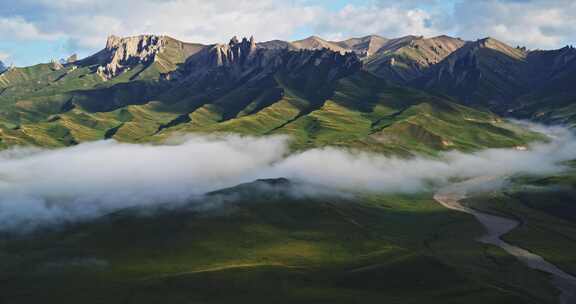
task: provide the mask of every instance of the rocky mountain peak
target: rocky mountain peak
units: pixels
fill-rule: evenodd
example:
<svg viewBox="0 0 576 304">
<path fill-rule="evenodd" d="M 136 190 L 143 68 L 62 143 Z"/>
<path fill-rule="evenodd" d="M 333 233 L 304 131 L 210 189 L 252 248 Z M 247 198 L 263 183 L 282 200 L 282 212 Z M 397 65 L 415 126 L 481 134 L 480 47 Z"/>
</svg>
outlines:
<svg viewBox="0 0 576 304">
<path fill-rule="evenodd" d="M 144 35 L 122 38 L 112 35 L 107 38 L 106 46 L 101 55 L 103 64 L 98 69 L 98 74 L 105 79 L 109 79 L 119 74 L 134 65 L 141 63 L 145 64 L 154 60 L 156 54 L 163 50 L 167 42 L 166 37 L 153 35 Z"/>
<path fill-rule="evenodd" d="M 214 53 L 213 55 L 215 63 L 219 66 L 224 65 L 228 65 L 232 63 L 241 62 L 245 62 L 249 58 L 253 56 L 257 50 L 256 42 L 253 36 L 249 38 L 243 37 L 241 41 L 236 36 L 232 37 L 227 45 L 216 45 L 214 49 Z"/>
<path fill-rule="evenodd" d="M 73 63 L 77 61 L 78 61 L 78 57 L 77 54 L 73 54 L 66 59 L 66 63 Z"/>
<path fill-rule="evenodd" d="M 198 90 L 211 90 L 205 87 L 205 83 L 213 81 L 212 77 L 218 77 L 232 83 L 241 82 L 251 86 L 259 86 L 264 79 L 270 82 L 276 72 L 281 71 L 290 77 L 298 77 L 315 73 L 322 76 L 324 80 L 329 81 L 360 71 L 362 64 L 356 55 L 350 52 L 344 53 L 332 51 L 326 48 L 311 50 L 307 49 L 267 48 L 257 47 L 254 38 L 245 38 L 241 40 L 232 38 L 229 44 L 214 45 L 188 59 L 185 66 L 170 75 L 170 79 L 186 82 L 192 86 L 199 85 Z"/>
<path fill-rule="evenodd" d="M 575 57 L 576 57 L 576 50 L 573 46 L 569 45 L 560 49 L 560 55 L 564 57 L 569 57 L 569 61 L 570 60 Z"/>
<path fill-rule="evenodd" d="M 249 49 L 252 49 L 256 47 L 256 43 L 254 38 L 252 35 L 249 39 L 245 37 L 243 37 L 241 41 L 239 40 L 237 36 L 235 36 L 231 38 L 228 44 L 229 47 L 232 48 L 240 45 L 241 46 L 249 46 Z"/>
<path fill-rule="evenodd" d="M 234 36 L 230 39 L 229 44 L 231 46 L 235 45 L 239 43 L 239 41 L 237 37 L 238 36 Z"/>
<path fill-rule="evenodd" d="M 357 54 L 359 57 L 364 58 L 368 57 L 377 52 L 388 40 L 388 39 L 375 35 L 371 35 L 358 38 L 352 38 L 339 42 L 338 44 L 343 47 Z"/>
<path fill-rule="evenodd" d="M 487 38 L 480 39 L 474 42 L 474 48 L 485 48 L 494 50 L 516 59 L 521 59 L 525 58 L 528 52 L 524 49 L 520 48 L 514 48 L 494 38 L 490 37 L 485 37 Z"/>
<path fill-rule="evenodd" d="M 311 36 L 301 40 L 291 42 L 291 45 L 297 49 L 307 49 L 311 50 L 324 49 L 329 49 L 333 51 L 343 53 L 349 51 L 346 47 L 340 46 L 337 42 L 333 42 L 325 40 L 317 36 Z"/>
<path fill-rule="evenodd" d="M 57 71 L 62 69 L 63 67 L 62 63 L 61 63 L 57 60 L 56 59 L 52 59 L 50 62 L 50 66 L 52 70 Z"/>
</svg>

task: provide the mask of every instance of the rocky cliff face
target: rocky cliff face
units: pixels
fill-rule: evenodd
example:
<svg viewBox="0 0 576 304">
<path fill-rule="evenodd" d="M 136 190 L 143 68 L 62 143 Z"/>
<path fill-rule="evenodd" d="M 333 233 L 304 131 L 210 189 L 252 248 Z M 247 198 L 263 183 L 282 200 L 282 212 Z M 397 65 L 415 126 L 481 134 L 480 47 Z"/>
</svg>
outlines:
<svg viewBox="0 0 576 304">
<path fill-rule="evenodd" d="M 442 61 L 449 55 L 463 46 L 465 42 L 459 39 L 446 36 L 441 36 L 430 38 L 426 38 L 419 36 L 407 36 L 399 38 L 386 40 L 377 51 L 370 54 L 365 60 L 367 69 L 375 74 L 397 83 L 404 84 L 423 75 L 424 72 L 432 66 Z"/>
<path fill-rule="evenodd" d="M 377 74 L 403 83 L 420 75 L 421 70 L 440 61 L 463 44 L 461 40 L 444 36 L 427 39 L 416 36 L 408 36 L 395 39 L 387 39 L 374 35 L 340 41 L 327 41 L 315 36 L 294 42 L 272 41 L 256 44 L 254 37 L 239 39 L 235 36 L 226 44 L 216 44 L 208 46 L 187 44 L 164 36 L 142 35 L 133 37 L 121 38 L 110 35 L 105 49 L 83 62 L 98 65 L 97 73 L 105 80 L 115 77 L 138 64 L 148 64 L 157 60 L 160 53 L 171 53 L 170 46 L 180 49 L 186 62 L 184 71 L 165 73 L 164 77 L 171 80 L 180 79 L 184 74 L 199 73 L 214 67 L 230 67 L 237 70 L 242 66 L 243 70 L 278 64 L 278 55 L 290 51 L 317 51 L 344 54 L 352 53 L 364 61 L 367 69 Z"/>
<path fill-rule="evenodd" d="M 343 53 L 337 52 L 327 49 L 323 49 L 319 50 L 287 51 L 282 57 L 281 64 L 285 70 L 290 71 L 300 70 L 309 67 L 319 68 L 323 70 L 327 70 L 327 81 L 332 81 L 343 76 L 357 71 L 362 68 L 362 64 L 358 57 L 353 53 Z"/>
<path fill-rule="evenodd" d="M 534 73 L 537 73 L 546 79 L 552 79 L 557 78 L 558 74 L 562 74 L 568 69 L 573 69 L 573 65 L 576 59 L 576 49 L 571 46 L 567 46 L 558 50 L 546 51 L 539 50 L 528 52 L 526 57 L 527 61 L 533 66 Z"/>
<path fill-rule="evenodd" d="M 539 72 L 534 74 L 533 63 L 528 60 L 529 52 L 522 48 L 514 48 L 492 38 L 486 38 L 470 42 L 463 47 L 453 52 L 443 60 L 435 65 L 422 77 L 415 82 L 423 88 L 441 92 L 455 97 L 467 104 L 479 104 L 497 111 L 504 111 L 515 99 L 531 90 L 538 85 L 539 79 L 544 81 Z"/>
<path fill-rule="evenodd" d="M 8 69 L 5 64 L 1 61 L 0 62 L 0 73 L 1 73 L 7 70 Z"/>
<path fill-rule="evenodd" d="M 347 49 L 356 53 L 359 57 L 364 58 L 369 57 L 377 52 L 390 40 L 376 35 L 367 36 L 358 38 L 353 38 L 338 42 L 339 45 Z"/>
<path fill-rule="evenodd" d="M 477 104 L 497 110 L 501 108 L 507 111 L 515 100 L 526 94 L 543 91 L 539 96 L 558 91 L 571 98 L 574 94 L 568 92 L 564 85 L 561 90 L 549 85 L 552 81 L 564 84 L 574 79 L 573 68 L 576 64 L 576 51 L 571 47 L 550 51 L 532 51 L 518 47 L 514 48 L 494 39 L 488 38 L 470 42 L 447 36 L 427 38 L 420 36 L 408 36 L 392 39 L 388 39 L 374 35 L 340 41 L 329 41 L 314 37 L 292 42 L 276 40 L 256 44 L 254 37 L 240 39 L 233 37 L 228 43 L 208 45 L 185 43 L 166 36 L 142 35 L 128 38 L 109 37 L 105 49 L 88 58 L 73 63 L 79 66 L 88 66 L 106 81 L 133 68 L 144 67 L 135 74 L 153 80 L 167 80 L 189 91 L 225 91 L 225 87 L 233 87 L 240 84 L 254 86 L 263 81 L 274 82 L 278 74 L 285 80 L 304 83 L 313 82 L 322 74 L 320 83 L 326 83 L 363 68 L 392 84 L 406 85 L 450 95 L 468 104 Z M 305 79 L 298 75 L 315 75 Z M 54 70 L 61 69 L 59 65 L 53 65 Z"/>
<path fill-rule="evenodd" d="M 348 52 L 353 51 L 346 46 L 339 43 L 338 42 L 328 41 L 316 36 L 312 36 L 301 40 L 291 42 L 291 45 L 296 49 L 301 49 L 316 50 L 327 49 L 331 50 L 335 52 Z"/>
<path fill-rule="evenodd" d="M 212 63 L 218 66 L 227 66 L 238 63 L 242 64 L 252 58 L 255 54 L 257 49 L 254 37 L 250 37 L 248 40 L 245 36 L 240 42 L 235 35 L 228 44 L 216 45 L 213 50 L 212 56 Z"/>
<path fill-rule="evenodd" d="M 225 70 L 229 73 L 239 74 L 243 71 L 260 67 L 263 53 L 268 50 L 257 48 L 256 43 L 253 37 L 240 40 L 235 36 L 226 44 L 216 44 L 209 46 L 203 48 L 197 52 L 190 55 L 186 60 L 185 64 L 178 69 L 165 75 L 165 78 L 174 81 L 180 81 L 185 78 L 198 77 L 216 70 Z"/>
<path fill-rule="evenodd" d="M 72 54 L 72 55 L 68 57 L 65 61 L 65 63 L 70 64 L 75 62 L 78 61 L 78 55 L 76 54 Z"/>
<path fill-rule="evenodd" d="M 357 56 L 351 53 L 340 53 L 326 48 L 313 50 L 303 49 L 298 50 L 286 48 L 269 48 L 257 47 L 254 38 L 244 38 L 240 41 L 234 36 L 228 44 L 215 45 L 200 52 L 189 58 L 184 68 L 173 73 L 171 79 L 193 78 L 202 77 L 202 75 L 218 73 L 225 74 L 229 79 L 256 78 L 273 73 L 281 69 L 285 71 L 293 71 L 304 67 L 308 65 L 317 67 L 322 65 L 334 75 L 340 75 L 343 70 L 360 69 L 361 64 Z"/>
<path fill-rule="evenodd" d="M 233 37 L 227 45 L 213 45 L 189 57 L 186 63 L 175 71 L 166 75 L 165 79 L 169 80 L 174 88 L 166 97 L 170 102 L 179 100 L 185 96 L 191 101 L 189 107 L 194 110 L 196 106 L 195 102 L 206 100 L 218 100 L 223 97 L 224 102 L 231 102 L 231 105 L 218 105 L 224 119 L 238 114 L 232 109 L 236 109 L 246 102 L 251 102 L 250 98 L 229 99 L 223 96 L 271 94 L 277 98 L 284 94 L 282 87 L 288 86 L 313 100 L 320 102 L 328 89 L 337 79 L 353 74 L 361 69 L 362 63 L 355 54 L 335 52 L 328 49 L 309 50 L 305 49 L 298 50 L 286 48 L 269 48 L 257 47 L 253 38 L 239 40 Z"/>
<path fill-rule="evenodd" d="M 167 42 L 166 37 L 162 36 L 148 35 L 141 35 L 132 37 L 122 38 L 115 36 L 110 36 L 107 41 L 105 49 L 99 54 L 102 64 L 98 68 L 97 72 L 103 79 L 109 79 L 119 74 L 134 65 L 141 63 L 145 64 L 154 60 L 156 55 L 162 51 Z"/>
</svg>

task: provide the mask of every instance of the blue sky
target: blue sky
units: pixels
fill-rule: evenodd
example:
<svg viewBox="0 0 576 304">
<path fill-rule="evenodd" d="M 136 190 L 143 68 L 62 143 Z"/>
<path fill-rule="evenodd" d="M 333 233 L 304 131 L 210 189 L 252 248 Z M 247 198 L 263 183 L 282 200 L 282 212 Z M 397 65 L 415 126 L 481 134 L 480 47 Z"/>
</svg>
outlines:
<svg viewBox="0 0 576 304">
<path fill-rule="evenodd" d="M 233 35 L 254 35 L 258 41 L 274 39 L 295 40 L 311 35 L 316 35 L 333 40 L 375 34 L 390 38 L 411 34 L 429 36 L 447 34 L 470 40 L 491 36 L 513 45 L 522 45 L 531 48 L 557 48 L 574 43 L 576 36 L 576 1 L 570 0 L 331 0 L 90 0 L 20 0 L 10 5 L 0 7 L 0 60 L 21 66 L 44 62 L 77 53 L 82 57 L 95 52 L 105 45 L 106 37 L 111 34 L 123 36 L 145 33 L 166 34 L 185 41 L 204 43 L 226 42 Z"/>
<path fill-rule="evenodd" d="M 0 53 L 10 54 L 11 56 L 4 60 L 7 65 L 12 63 L 20 65 L 31 65 L 40 62 L 45 62 L 55 58 L 62 58 L 68 51 L 65 46 L 65 41 L 63 40 L 50 41 L 42 40 L 38 40 L 34 41 L 6 41 L 0 42 Z"/>
</svg>

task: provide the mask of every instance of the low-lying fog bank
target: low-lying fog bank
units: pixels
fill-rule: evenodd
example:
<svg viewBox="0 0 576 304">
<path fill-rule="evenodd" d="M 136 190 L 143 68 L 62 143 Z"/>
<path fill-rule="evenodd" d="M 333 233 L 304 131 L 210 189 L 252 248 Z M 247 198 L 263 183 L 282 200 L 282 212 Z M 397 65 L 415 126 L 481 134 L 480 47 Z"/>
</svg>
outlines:
<svg viewBox="0 0 576 304">
<path fill-rule="evenodd" d="M 55 150 L 28 149 L 18 148 L 0 152 L 0 230 L 22 230 L 42 225 L 94 218 L 110 212 L 128 207 L 183 202 L 208 192 L 263 178 L 284 177 L 304 183 L 350 190 L 393 192 L 414 192 L 426 189 L 431 183 L 442 184 L 455 177 L 502 176 L 519 173 L 546 174 L 563 169 L 559 162 L 576 158 L 576 142 L 570 130 L 558 127 L 550 128 L 536 127 L 552 137 L 548 143 L 535 143 L 525 150 L 513 149 L 490 149 L 475 153 L 449 152 L 436 159 L 420 157 L 408 160 L 360 152 L 352 152 L 333 148 L 315 149 L 288 156 L 287 137 L 243 137 L 231 135 L 218 137 L 190 136 L 168 145 L 125 144 L 112 141 L 101 141 Z"/>
</svg>

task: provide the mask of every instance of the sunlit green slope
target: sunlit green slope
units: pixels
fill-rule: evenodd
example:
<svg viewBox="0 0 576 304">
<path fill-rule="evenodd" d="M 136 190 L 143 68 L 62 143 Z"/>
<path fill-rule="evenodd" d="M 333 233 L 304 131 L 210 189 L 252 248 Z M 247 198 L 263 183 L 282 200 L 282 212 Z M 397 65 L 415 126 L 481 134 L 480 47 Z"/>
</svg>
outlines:
<svg viewBox="0 0 576 304">
<path fill-rule="evenodd" d="M 482 233 L 481 227 L 465 215 L 447 210 L 432 200 L 429 194 L 413 195 L 378 195 L 311 197 L 291 197 L 298 186 L 282 179 L 262 181 L 212 193 L 203 203 L 219 202 L 215 209 L 177 208 L 144 213 L 127 209 L 96 221 L 71 226 L 55 231 L 46 230 L 31 237 L 4 240 L 0 273 L 2 298 L 11 303 L 35 303 L 42 301 L 65 303 L 116 303 L 261 303 L 273 301 L 279 303 L 353 303 L 358 302 L 423 303 L 555 303 L 555 292 L 545 276 L 530 270 L 498 249 L 480 244 L 473 239 Z"/>
<path fill-rule="evenodd" d="M 73 145 L 81 142 L 112 138 L 129 142 L 161 141 L 176 134 L 194 132 L 233 132 L 250 135 L 289 134 L 292 138 L 294 147 L 299 149 L 328 145 L 347 146 L 398 154 L 429 153 L 452 149 L 469 150 L 490 147 L 508 147 L 526 144 L 534 135 L 510 126 L 493 114 L 459 105 L 455 100 L 396 85 L 365 70 L 353 55 L 337 53 L 329 50 L 278 50 L 258 49 L 246 40 L 225 45 L 202 46 L 182 43 L 164 36 L 161 50 L 150 59 L 131 57 L 116 63 L 116 45 L 110 42 L 106 49 L 84 60 L 63 65 L 56 63 L 11 69 L 0 75 L 0 146 L 29 145 L 52 147 Z M 108 75 L 101 71 L 114 62 L 120 74 Z M 237 51 L 245 57 L 231 56 Z"/>
</svg>

